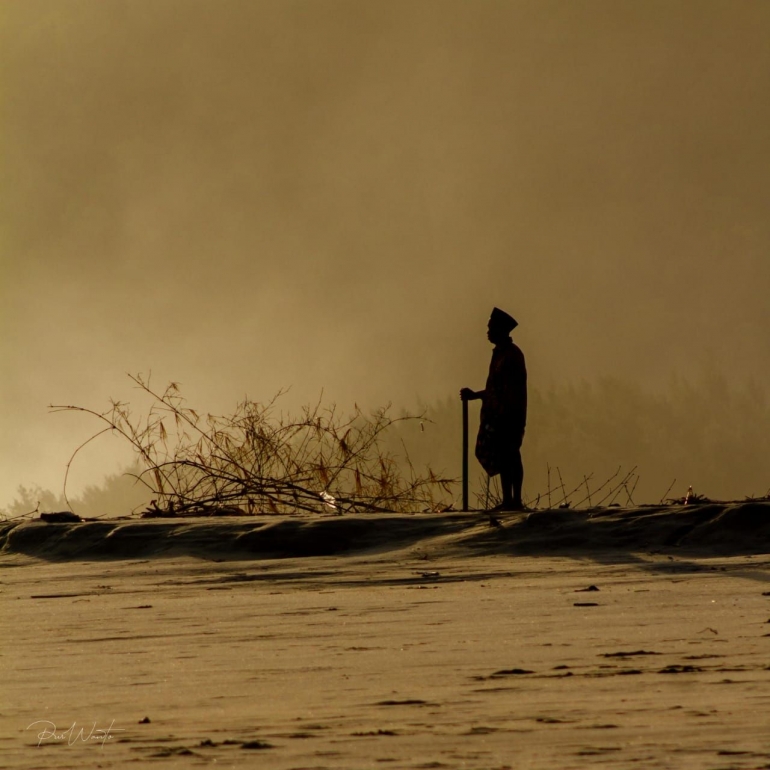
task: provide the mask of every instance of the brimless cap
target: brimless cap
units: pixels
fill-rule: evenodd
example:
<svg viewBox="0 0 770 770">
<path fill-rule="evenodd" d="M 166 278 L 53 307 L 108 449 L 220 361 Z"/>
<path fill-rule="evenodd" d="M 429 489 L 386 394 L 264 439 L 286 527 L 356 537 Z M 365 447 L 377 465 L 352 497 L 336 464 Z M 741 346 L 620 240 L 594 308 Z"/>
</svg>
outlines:
<svg viewBox="0 0 770 770">
<path fill-rule="evenodd" d="M 490 324 L 503 330 L 507 333 L 511 332 L 519 323 L 510 315 L 496 307 L 492 311 L 490 318 Z"/>
</svg>

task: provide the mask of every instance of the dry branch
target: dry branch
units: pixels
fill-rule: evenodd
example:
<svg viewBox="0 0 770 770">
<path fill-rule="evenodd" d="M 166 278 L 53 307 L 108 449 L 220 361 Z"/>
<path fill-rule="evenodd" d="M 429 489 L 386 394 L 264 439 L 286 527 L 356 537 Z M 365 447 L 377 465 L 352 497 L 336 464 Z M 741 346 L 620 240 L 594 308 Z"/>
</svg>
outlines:
<svg viewBox="0 0 770 770">
<path fill-rule="evenodd" d="M 105 426 L 96 435 L 110 431 L 132 444 L 144 469 L 135 477 L 155 495 L 152 511 L 157 514 L 202 513 L 225 508 L 229 511 L 287 513 L 303 512 L 406 511 L 436 510 L 450 507 L 455 480 L 436 476 L 429 468 L 426 475 L 417 474 L 407 455 L 405 463 L 381 447 L 384 433 L 404 421 L 421 420 L 421 416 L 390 417 L 388 406 L 365 415 L 357 406 L 351 416 L 340 416 L 335 407 L 305 406 L 298 417 L 275 415 L 276 403 L 282 392 L 265 405 L 245 399 L 230 416 L 201 415 L 186 405 L 176 382 L 159 391 L 153 390 L 148 377 L 128 375 L 152 401 L 145 415 L 135 416 L 127 403 L 114 401 L 105 413 L 78 406 L 50 406 L 51 411 L 81 412 L 96 418 Z M 68 470 L 79 446 L 68 463 Z"/>
</svg>

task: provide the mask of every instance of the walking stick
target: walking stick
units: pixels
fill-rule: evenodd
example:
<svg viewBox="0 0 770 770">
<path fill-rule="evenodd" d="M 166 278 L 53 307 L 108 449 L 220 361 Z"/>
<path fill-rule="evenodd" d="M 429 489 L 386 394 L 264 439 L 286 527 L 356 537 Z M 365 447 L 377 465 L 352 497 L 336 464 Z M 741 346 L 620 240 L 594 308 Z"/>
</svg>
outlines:
<svg viewBox="0 0 770 770">
<path fill-rule="evenodd" d="M 462 493 L 462 498 L 463 502 L 462 511 L 468 512 L 468 401 L 462 398 Z"/>
</svg>

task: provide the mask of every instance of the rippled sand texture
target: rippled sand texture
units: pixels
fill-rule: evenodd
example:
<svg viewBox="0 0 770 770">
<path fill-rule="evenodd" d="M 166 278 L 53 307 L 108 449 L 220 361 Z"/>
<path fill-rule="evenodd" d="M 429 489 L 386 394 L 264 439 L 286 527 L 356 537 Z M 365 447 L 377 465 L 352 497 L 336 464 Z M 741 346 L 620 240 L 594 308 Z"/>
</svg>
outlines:
<svg viewBox="0 0 770 770">
<path fill-rule="evenodd" d="M 359 555 L 213 562 L 187 556 L 144 560 L 48 562 L 13 553 L 0 559 L 2 598 L 2 711 L 0 718 L 0 765 L 13 768 L 184 767 L 343 768 L 553 768 L 587 767 L 756 768 L 770 765 L 770 556 L 690 557 L 675 551 L 528 556 L 494 553 L 471 555 L 414 544 L 399 549 Z M 46 726 L 36 720 L 52 722 L 60 732 L 76 724 L 68 737 L 37 739 Z M 104 744 L 83 737 L 113 726 Z"/>
</svg>

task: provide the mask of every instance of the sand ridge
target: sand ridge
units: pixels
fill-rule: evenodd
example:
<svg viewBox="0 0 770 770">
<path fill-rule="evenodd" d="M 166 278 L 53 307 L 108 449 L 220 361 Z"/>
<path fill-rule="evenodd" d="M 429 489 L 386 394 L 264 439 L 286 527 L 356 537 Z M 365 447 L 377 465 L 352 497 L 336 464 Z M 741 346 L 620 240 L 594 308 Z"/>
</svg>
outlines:
<svg viewBox="0 0 770 770">
<path fill-rule="evenodd" d="M 532 554 L 618 548 L 632 551 L 671 546 L 722 554 L 770 552 L 770 501 L 747 501 L 738 503 L 712 503 L 690 506 L 650 506 L 625 509 L 553 510 L 500 514 L 501 527 L 489 527 L 487 517 L 480 512 L 431 514 L 369 514 L 338 516 L 303 515 L 290 517 L 262 516 L 109 520 L 95 520 L 72 523 L 49 523 L 42 520 L 0 523 L 0 553 L 20 553 L 54 559 L 107 557 L 130 558 L 176 554 L 213 558 L 313 556 L 348 554 L 374 549 L 386 550 L 416 543 L 463 552 Z"/>
</svg>

